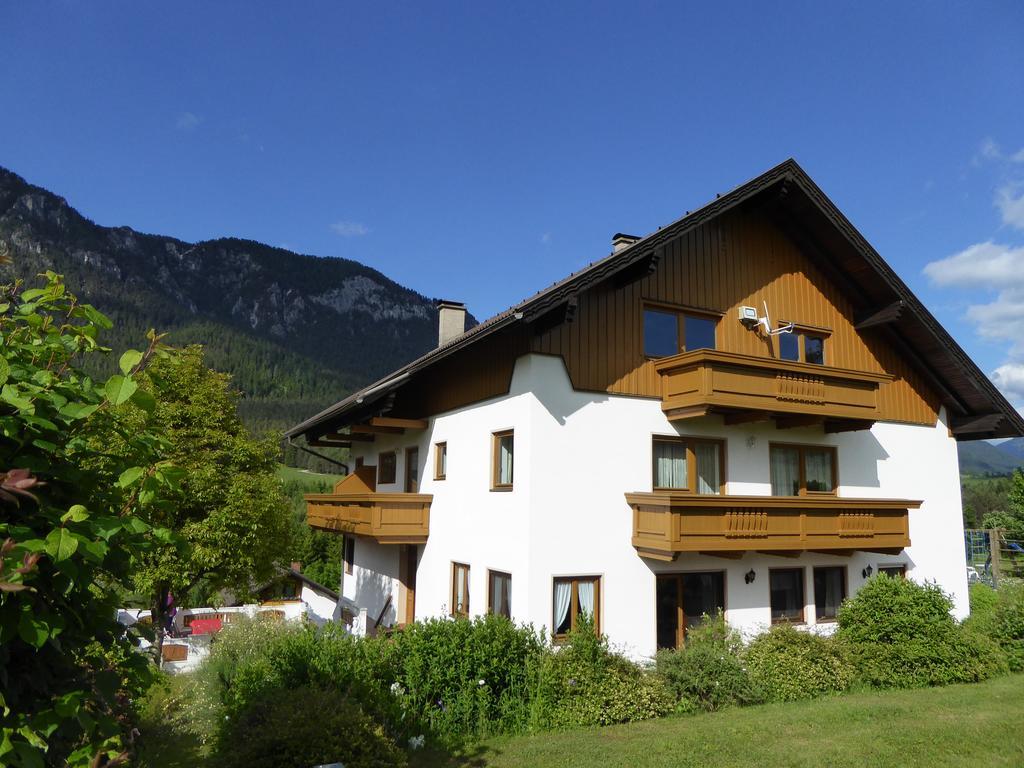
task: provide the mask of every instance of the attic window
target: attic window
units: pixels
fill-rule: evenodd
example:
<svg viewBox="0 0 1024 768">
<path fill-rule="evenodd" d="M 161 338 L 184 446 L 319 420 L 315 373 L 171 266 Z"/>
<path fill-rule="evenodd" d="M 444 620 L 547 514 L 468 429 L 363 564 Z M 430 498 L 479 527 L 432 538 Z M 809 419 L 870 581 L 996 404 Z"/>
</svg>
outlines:
<svg viewBox="0 0 1024 768">
<path fill-rule="evenodd" d="M 827 334 L 807 330 L 803 330 L 798 327 L 793 332 L 779 335 L 779 357 L 783 360 L 798 361 L 820 365 L 825 365 L 825 343 Z"/>
<path fill-rule="evenodd" d="M 675 310 L 669 308 L 649 307 L 644 309 L 643 322 L 643 343 L 645 356 L 652 358 L 672 356 L 681 352 L 699 349 L 715 349 L 717 319 L 712 316 Z"/>
</svg>

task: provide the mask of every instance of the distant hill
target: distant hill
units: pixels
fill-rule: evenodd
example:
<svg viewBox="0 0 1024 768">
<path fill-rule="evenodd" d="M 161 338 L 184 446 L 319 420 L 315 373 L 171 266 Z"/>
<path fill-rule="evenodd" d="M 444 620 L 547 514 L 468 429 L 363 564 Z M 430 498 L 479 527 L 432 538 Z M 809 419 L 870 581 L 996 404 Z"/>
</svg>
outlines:
<svg viewBox="0 0 1024 768">
<path fill-rule="evenodd" d="M 1002 475 L 1010 473 L 1017 468 L 1024 467 L 1024 438 L 1014 438 L 995 445 L 984 441 L 961 442 L 958 446 L 960 470 L 961 474 L 982 475 Z"/>
<path fill-rule="evenodd" d="M 0 279 L 29 278 L 49 268 L 65 275 L 70 289 L 112 317 L 116 327 L 104 342 L 115 349 L 142 345 L 145 331 L 150 327 L 169 332 L 171 344 L 204 343 L 210 367 L 233 374 L 235 385 L 246 394 L 240 411 L 253 429 L 287 427 L 427 351 L 437 343 L 437 314 L 434 301 L 396 283 L 374 269 L 348 259 L 307 256 L 253 241 L 225 238 L 190 244 L 172 237 L 139 233 L 128 227 L 102 227 L 85 218 L 59 196 L 25 181 L 14 173 L 0 167 L 0 252 L 8 251 L 14 264 L 0 267 Z"/>
</svg>

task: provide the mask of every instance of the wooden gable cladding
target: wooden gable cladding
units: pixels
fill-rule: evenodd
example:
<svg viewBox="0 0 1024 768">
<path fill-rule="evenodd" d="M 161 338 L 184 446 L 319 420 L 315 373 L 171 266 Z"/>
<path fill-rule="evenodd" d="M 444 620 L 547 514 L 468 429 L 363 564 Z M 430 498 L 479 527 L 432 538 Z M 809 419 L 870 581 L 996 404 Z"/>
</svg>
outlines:
<svg viewBox="0 0 1024 768">
<path fill-rule="evenodd" d="M 575 389 L 648 397 L 662 397 L 662 384 L 656 361 L 643 356 L 643 311 L 646 302 L 686 308 L 698 308 L 724 314 L 717 328 L 717 348 L 724 352 L 769 358 L 777 354 L 773 344 L 735 320 L 738 306 L 749 305 L 761 308 L 766 301 L 775 319 L 829 330 L 825 366 L 892 376 L 878 391 L 878 419 L 932 425 L 936 420 L 941 399 L 904 358 L 870 329 L 859 333 L 855 327 L 855 310 L 841 286 L 836 285 L 763 214 L 751 208 L 730 212 L 667 243 L 655 272 L 625 286 L 601 285 L 580 296 L 574 322 L 561 324 L 535 337 L 529 346 L 533 352 L 562 355 Z"/>
</svg>

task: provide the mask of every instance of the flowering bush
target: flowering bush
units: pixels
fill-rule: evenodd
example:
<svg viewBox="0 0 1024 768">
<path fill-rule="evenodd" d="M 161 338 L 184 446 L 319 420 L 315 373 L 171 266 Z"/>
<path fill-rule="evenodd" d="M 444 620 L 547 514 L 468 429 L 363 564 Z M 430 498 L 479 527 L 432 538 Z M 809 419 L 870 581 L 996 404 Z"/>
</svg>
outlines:
<svg viewBox="0 0 1024 768">
<path fill-rule="evenodd" d="M 748 648 L 746 656 L 752 679 L 769 701 L 788 701 L 819 696 L 824 694 L 840 692 L 849 688 L 854 678 L 854 669 L 845 646 L 834 637 L 824 637 L 783 624 L 775 626 L 755 639 Z"/>
</svg>

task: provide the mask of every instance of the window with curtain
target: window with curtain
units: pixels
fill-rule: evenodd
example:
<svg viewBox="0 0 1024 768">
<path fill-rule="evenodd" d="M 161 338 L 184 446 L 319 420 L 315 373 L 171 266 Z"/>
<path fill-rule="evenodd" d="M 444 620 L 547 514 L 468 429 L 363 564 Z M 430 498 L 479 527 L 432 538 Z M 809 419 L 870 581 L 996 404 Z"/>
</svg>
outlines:
<svg viewBox="0 0 1024 768">
<path fill-rule="evenodd" d="M 679 490 L 702 494 L 720 494 L 722 489 L 724 472 L 723 461 L 723 441 L 683 437 L 654 437 L 652 449 L 652 488 L 663 490 Z"/>
<path fill-rule="evenodd" d="M 493 467 L 492 490 L 511 490 L 513 483 L 514 435 L 512 430 L 493 434 Z"/>
<path fill-rule="evenodd" d="M 846 596 L 846 568 L 842 566 L 832 566 L 828 567 L 816 567 L 813 572 L 816 622 L 832 621 L 836 619 L 840 605 Z"/>
<path fill-rule="evenodd" d="M 804 571 L 801 567 L 792 569 L 773 569 L 769 571 L 771 619 L 773 623 L 789 622 L 796 623 L 804 623 Z"/>
<path fill-rule="evenodd" d="M 450 614 L 456 616 L 469 617 L 469 573 L 470 569 L 468 565 L 452 562 L 452 594 Z"/>
<path fill-rule="evenodd" d="M 572 630 L 576 628 L 583 617 L 587 617 L 593 624 L 596 633 L 600 634 L 600 579 L 596 577 L 560 577 L 553 580 L 553 599 L 552 630 L 554 638 L 559 641 L 564 640 Z"/>
<path fill-rule="evenodd" d="M 355 538 L 351 535 L 347 535 L 345 538 L 344 559 L 344 570 L 345 574 L 352 574 L 353 572 L 355 549 Z"/>
<path fill-rule="evenodd" d="M 836 449 L 831 447 L 803 446 L 774 444 L 770 446 L 770 476 L 772 496 L 804 496 L 810 494 L 834 494 L 836 490 Z"/>
<path fill-rule="evenodd" d="M 511 574 L 495 571 L 489 571 L 488 608 L 490 613 L 510 618 Z"/>
<path fill-rule="evenodd" d="M 671 356 L 686 351 L 716 348 L 716 331 L 718 319 L 712 314 L 700 314 L 658 307 L 660 308 L 645 308 L 643 316 L 643 340 L 645 356 L 654 358 Z"/>
<path fill-rule="evenodd" d="M 906 565 L 902 564 L 898 564 L 896 565 L 886 565 L 878 567 L 878 574 L 884 574 L 893 578 L 906 578 Z"/>
<path fill-rule="evenodd" d="M 447 470 L 447 446 L 446 442 L 440 442 L 435 445 L 435 469 L 434 476 L 435 480 L 442 480 L 446 478 Z"/>
<path fill-rule="evenodd" d="M 419 474 L 418 447 L 411 447 L 406 450 L 405 457 L 405 492 L 410 493 L 419 493 Z"/>
</svg>

